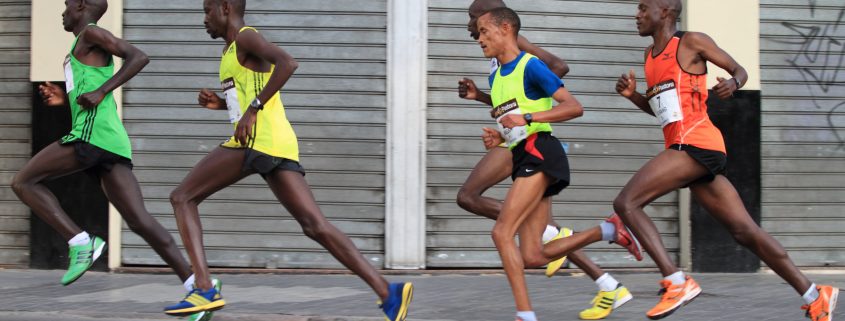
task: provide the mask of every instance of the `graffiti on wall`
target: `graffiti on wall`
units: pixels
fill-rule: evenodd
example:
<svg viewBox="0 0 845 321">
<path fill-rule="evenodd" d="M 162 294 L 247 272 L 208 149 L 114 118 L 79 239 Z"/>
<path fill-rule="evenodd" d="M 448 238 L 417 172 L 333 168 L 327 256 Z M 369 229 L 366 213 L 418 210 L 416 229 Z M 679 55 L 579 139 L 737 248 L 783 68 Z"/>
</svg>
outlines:
<svg viewBox="0 0 845 321">
<path fill-rule="evenodd" d="M 837 149 L 845 151 L 845 101 L 840 100 L 845 94 L 845 47 L 845 6 L 839 9 L 838 16 L 834 19 L 817 17 L 818 9 L 815 0 L 808 0 L 810 19 L 801 22 L 785 21 L 780 23 L 792 33 L 791 37 L 772 40 L 782 43 L 795 45 L 796 49 L 795 54 L 786 61 L 799 72 L 813 96 L 813 103 L 816 108 L 825 112 L 828 126 L 839 144 Z"/>
</svg>

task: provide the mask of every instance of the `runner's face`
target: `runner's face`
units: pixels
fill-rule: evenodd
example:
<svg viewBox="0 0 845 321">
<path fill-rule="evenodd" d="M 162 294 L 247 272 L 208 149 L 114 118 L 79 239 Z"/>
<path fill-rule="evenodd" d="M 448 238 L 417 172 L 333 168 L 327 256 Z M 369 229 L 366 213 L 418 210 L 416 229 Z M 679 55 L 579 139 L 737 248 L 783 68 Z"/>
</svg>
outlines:
<svg viewBox="0 0 845 321">
<path fill-rule="evenodd" d="M 81 11 L 76 9 L 79 5 L 78 0 L 66 0 L 65 3 L 66 8 L 62 14 L 64 30 L 69 32 L 72 31 L 74 26 L 76 25 L 80 18 L 79 16 Z"/>
<path fill-rule="evenodd" d="M 640 36 L 644 37 L 653 35 L 656 30 L 657 30 L 660 23 L 660 15 L 661 11 L 656 1 L 652 0 L 640 0 L 636 17 L 637 28 Z"/>
<path fill-rule="evenodd" d="M 477 23 L 479 31 L 479 39 L 477 40 L 483 51 L 485 57 L 490 58 L 498 56 L 503 50 L 507 37 L 512 36 L 505 29 L 495 23 L 489 14 L 485 14 L 478 19 Z"/>
<path fill-rule="evenodd" d="M 469 8 L 468 12 L 470 20 L 467 25 L 467 29 L 470 33 L 470 36 L 475 40 L 479 40 L 479 33 L 477 23 L 479 16 L 483 14 L 483 11 L 478 1 L 475 1 Z"/>
<path fill-rule="evenodd" d="M 223 36 L 225 25 L 225 18 L 222 13 L 222 1 L 215 3 L 217 1 L 211 0 L 204 0 L 203 8 L 205 13 L 204 21 L 204 25 L 208 34 L 214 39 L 216 39 Z"/>
</svg>

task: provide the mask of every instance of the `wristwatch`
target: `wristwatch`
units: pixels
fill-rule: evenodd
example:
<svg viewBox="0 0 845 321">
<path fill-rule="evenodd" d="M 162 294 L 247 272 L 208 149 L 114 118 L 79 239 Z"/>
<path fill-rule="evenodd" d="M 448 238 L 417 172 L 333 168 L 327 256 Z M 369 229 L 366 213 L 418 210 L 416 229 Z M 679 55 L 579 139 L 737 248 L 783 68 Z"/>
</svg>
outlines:
<svg viewBox="0 0 845 321">
<path fill-rule="evenodd" d="M 257 110 L 263 110 L 263 105 L 258 98 L 257 96 L 250 104 L 249 106 L 250 108 L 254 108 Z"/>
<path fill-rule="evenodd" d="M 741 82 L 736 78 L 733 78 L 734 82 L 735 80 L 737 90 L 741 88 L 742 86 Z"/>
<path fill-rule="evenodd" d="M 531 113 L 525 113 L 527 114 L 523 114 L 523 117 L 526 122 L 527 123 L 525 124 L 530 126 L 533 121 L 533 117 Z"/>
</svg>

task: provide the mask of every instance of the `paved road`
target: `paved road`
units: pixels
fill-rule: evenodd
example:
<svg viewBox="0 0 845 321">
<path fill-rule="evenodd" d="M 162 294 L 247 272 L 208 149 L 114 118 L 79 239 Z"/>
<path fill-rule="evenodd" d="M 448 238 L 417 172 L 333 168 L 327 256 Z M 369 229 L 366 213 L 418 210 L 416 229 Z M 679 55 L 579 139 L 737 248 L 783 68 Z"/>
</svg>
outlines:
<svg viewBox="0 0 845 321">
<path fill-rule="evenodd" d="M 163 307 L 185 295 L 176 276 L 161 274 L 133 274 L 89 273 L 71 286 L 63 287 L 58 283 L 63 271 L 19 270 L 0 270 L 0 321 L 99 321 L 110 320 L 139 321 L 178 320 L 159 313 Z M 219 276 L 224 282 L 224 294 L 228 303 L 225 309 L 218 312 L 215 321 L 265 321 L 382 321 L 375 297 L 363 283 L 351 275 L 316 275 L 225 274 Z M 394 281 L 407 280 L 414 282 L 416 289 L 408 320 L 445 321 L 457 320 L 466 321 L 513 320 L 514 310 L 510 292 L 505 276 L 496 270 L 488 273 L 391 275 L 387 278 Z M 802 300 L 777 276 L 761 274 L 694 274 L 705 291 L 696 301 L 666 320 L 803 320 Z M 535 310 L 541 320 L 578 320 L 578 312 L 587 306 L 596 290 L 595 285 L 585 275 L 563 275 L 548 279 L 540 274 L 527 276 Z M 620 273 L 615 275 L 634 292 L 635 299 L 612 315 L 607 320 L 647 320 L 643 313 L 656 302 L 658 274 L 652 273 Z M 815 282 L 845 286 L 845 273 L 811 274 Z"/>
</svg>

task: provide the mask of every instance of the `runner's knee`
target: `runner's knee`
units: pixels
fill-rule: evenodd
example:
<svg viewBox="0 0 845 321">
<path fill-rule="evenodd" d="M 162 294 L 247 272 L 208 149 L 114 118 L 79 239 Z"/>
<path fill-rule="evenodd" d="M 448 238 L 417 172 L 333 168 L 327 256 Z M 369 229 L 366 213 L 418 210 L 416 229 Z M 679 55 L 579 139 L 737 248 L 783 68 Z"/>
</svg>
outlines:
<svg viewBox="0 0 845 321">
<path fill-rule="evenodd" d="M 171 192 L 170 197 L 170 201 L 172 206 L 176 207 L 186 205 L 194 202 L 194 197 L 188 193 L 190 192 L 185 191 L 184 192 L 182 188 L 178 188 Z"/>
<path fill-rule="evenodd" d="M 624 217 L 631 211 L 637 208 L 637 207 L 625 194 L 621 194 L 614 200 L 613 205 L 614 211 L 619 215 Z"/>
<path fill-rule="evenodd" d="M 34 182 L 29 182 L 22 179 L 20 174 L 18 174 L 14 176 L 14 177 L 11 184 L 11 187 L 15 193 L 19 196 L 34 185 Z"/>
<path fill-rule="evenodd" d="M 472 212 L 472 209 L 477 200 L 480 195 L 474 191 L 471 191 L 465 187 L 461 187 L 457 195 L 457 204 L 463 209 Z"/>
<path fill-rule="evenodd" d="M 513 232 L 511 232 L 509 228 L 506 227 L 501 224 L 496 224 L 491 232 L 491 236 L 493 240 L 497 247 L 507 243 L 509 241 L 513 241 L 515 236 Z"/>
<path fill-rule="evenodd" d="M 321 240 L 326 238 L 330 233 L 331 228 L 328 222 L 323 220 L 304 220 L 301 224 L 302 229 L 304 234 L 308 237 L 314 240 Z"/>
</svg>

